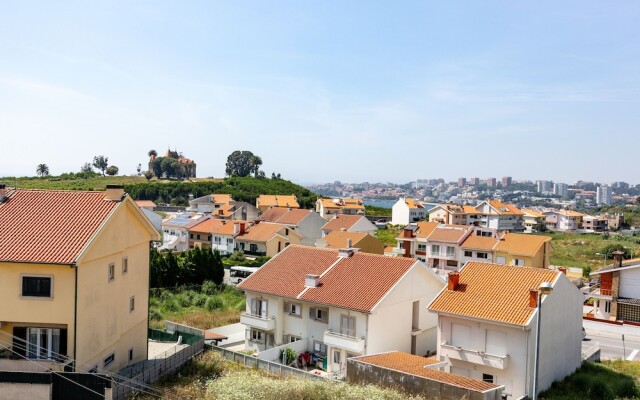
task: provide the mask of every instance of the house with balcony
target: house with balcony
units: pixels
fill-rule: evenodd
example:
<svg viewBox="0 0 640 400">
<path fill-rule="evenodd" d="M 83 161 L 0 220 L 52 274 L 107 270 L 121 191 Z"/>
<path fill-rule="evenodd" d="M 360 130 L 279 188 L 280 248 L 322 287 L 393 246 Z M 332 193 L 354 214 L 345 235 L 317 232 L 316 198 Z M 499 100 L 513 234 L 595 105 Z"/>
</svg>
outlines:
<svg viewBox="0 0 640 400">
<path fill-rule="evenodd" d="M 469 236 L 474 232 L 474 227 L 470 226 L 454 225 L 438 225 L 427 238 L 426 252 L 427 264 L 430 267 L 436 269 L 438 273 L 446 275 L 447 271 L 456 271 L 461 267 L 460 260 L 461 253 L 460 246 L 465 240 Z"/>
<path fill-rule="evenodd" d="M 0 184 L 0 310 L 0 371 L 65 371 L 100 369 L 115 372 L 131 364 L 147 359 L 149 271 L 149 249 L 152 241 L 160 241 L 160 235 L 133 200 L 125 193 L 122 186 L 108 185 L 106 191 L 10 190 Z"/>
<path fill-rule="evenodd" d="M 552 241 L 551 237 L 539 235 L 522 234 L 514 233 L 506 233 L 500 237 L 493 249 L 494 262 L 498 264 L 539 268 L 548 268 L 550 263 L 550 256 L 553 250 Z"/>
<path fill-rule="evenodd" d="M 426 221 L 422 221 L 414 224 L 407 225 L 397 239 L 398 244 L 397 247 L 392 250 L 396 256 L 408 257 L 417 259 L 423 262 L 427 262 L 427 239 L 432 232 L 441 224 L 437 222 Z"/>
<path fill-rule="evenodd" d="M 484 201 L 475 207 L 480 214 L 480 218 L 477 224 L 480 226 L 497 230 L 515 232 L 523 232 L 524 228 L 523 224 L 524 218 L 524 212 L 515 207 L 513 204 L 504 203 L 498 200 L 487 200 L 489 201 Z"/>
<path fill-rule="evenodd" d="M 249 224 L 247 221 L 239 220 L 221 220 L 210 216 L 196 223 L 188 228 L 189 236 L 189 244 L 190 248 L 205 248 L 219 251 L 221 255 L 228 255 L 232 254 L 236 247 L 235 237 L 242 233 Z"/>
<path fill-rule="evenodd" d="M 333 231 L 360 232 L 366 233 L 371 235 L 375 235 L 375 232 L 378 228 L 364 216 L 358 215 L 349 215 L 337 214 L 325 224 L 322 227 L 322 235 L 323 237 Z"/>
<path fill-rule="evenodd" d="M 259 211 L 255 206 L 249 203 L 233 200 L 232 196 L 228 194 L 211 194 L 194 199 L 190 199 L 187 211 L 209 214 L 215 218 L 229 220 L 242 220 L 252 222 L 259 216 Z"/>
<path fill-rule="evenodd" d="M 316 202 L 316 211 L 322 218 L 327 219 L 333 218 L 334 214 L 359 215 L 365 215 L 365 207 L 362 199 L 352 198 L 338 198 L 326 199 L 318 198 Z"/>
<path fill-rule="evenodd" d="M 600 270 L 589 273 L 594 283 L 590 285 L 588 295 L 594 302 L 593 310 L 587 315 L 593 318 L 616 321 L 626 321 L 640 324 L 640 259 L 623 260 L 621 253 L 614 253 L 614 263 Z"/>
<path fill-rule="evenodd" d="M 429 310 L 438 315 L 438 360 L 449 364 L 445 371 L 504 386 L 504 394 L 510 399 L 519 399 L 525 396 L 532 397 L 536 332 L 539 315 L 537 309 L 538 289 L 543 282 L 549 282 L 553 288 L 552 293 L 542 296 L 540 333 L 538 391 L 543 391 L 553 383 L 572 373 L 581 365 L 582 321 L 582 305 L 584 297 L 572 282 L 563 273 L 545 269 L 508 266 L 488 263 L 469 262 L 460 272 L 450 272 L 447 286 L 429 306 Z"/>
<path fill-rule="evenodd" d="M 546 227 L 546 216 L 542 213 L 535 210 L 529 209 L 523 209 L 524 215 L 523 219 L 524 233 L 529 233 L 542 232 Z"/>
<path fill-rule="evenodd" d="M 408 225 L 408 224 L 424 220 L 427 218 L 427 211 L 422 203 L 412 198 L 401 197 L 392 207 L 392 218 L 391 223 L 394 225 Z"/>
<path fill-rule="evenodd" d="M 177 214 L 167 219 L 163 220 L 162 225 L 163 239 L 163 243 L 160 249 L 164 249 L 181 252 L 189 250 L 190 246 L 189 239 L 189 228 L 209 218 L 208 217 L 199 213 L 186 212 Z"/>
<path fill-rule="evenodd" d="M 583 220 L 584 214 L 571 210 L 564 209 L 562 210 L 549 210 L 544 212 L 546 226 L 548 230 L 567 232 L 573 232 L 583 228 Z"/>
<path fill-rule="evenodd" d="M 444 204 L 442 205 L 438 205 L 430 209 L 428 213 L 429 221 L 452 225 L 479 225 L 483 214 L 474 207 L 469 205 L 464 205 Z"/>
<path fill-rule="evenodd" d="M 276 223 L 263 222 L 257 220 L 252 224 L 247 227 L 235 236 L 236 246 L 236 250 L 242 250 L 246 255 L 255 256 L 265 256 L 272 257 L 291 244 L 300 244 L 302 241 L 302 236 L 287 225 Z M 238 227 L 242 228 L 241 222 Z"/>
<path fill-rule="evenodd" d="M 268 209 L 272 207 L 295 208 L 300 208 L 300 206 L 295 195 L 260 195 L 256 200 L 256 207 L 260 213 L 264 213 Z"/>
<path fill-rule="evenodd" d="M 460 246 L 460 265 L 463 266 L 468 262 L 478 261 L 479 262 L 495 262 L 494 249 L 499 241 L 499 237 L 505 234 L 504 232 L 496 232 L 495 234 L 483 236 L 484 235 L 470 235 L 464 240 Z"/>
<path fill-rule="evenodd" d="M 302 240 L 301 244 L 310 246 L 314 246 L 317 240 L 322 238 L 322 228 L 328 221 L 312 210 L 283 208 L 279 207 L 272 207 L 263 213 L 260 217 L 261 221 L 284 224 L 293 229 L 302 236 Z"/>
<path fill-rule="evenodd" d="M 597 216 L 585 215 L 583 218 L 583 231 L 590 233 L 600 233 L 605 232 L 609 230 L 608 223 L 608 219 L 603 217 Z"/>
<path fill-rule="evenodd" d="M 444 282 L 420 261 L 406 258 L 395 258 L 358 252 L 354 249 L 335 250 L 292 245 L 278 254 L 238 286 L 247 296 L 247 308 L 240 318 L 246 329 L 246 347 L 263 351 L 293 343 L 302 342 L 301 350 L 306 349 L 321 368 L 331 373 L 344 374 L 348 357 L 396 350 L 423 355 L 436 349 L 436 316 L 428 313 L 426 306 L 444 288 Z"/>
<path fill-rule="evenodd" d="M 316 243 L 316 247 L 337 249 L 344 248 L 354 248 L 364 253 L 384 255 L 385 246 L 384 243 L 377 238 L 366 233 L 358 232 L 332 231 L 322 239 L 318 239 Z"/>
</svg>

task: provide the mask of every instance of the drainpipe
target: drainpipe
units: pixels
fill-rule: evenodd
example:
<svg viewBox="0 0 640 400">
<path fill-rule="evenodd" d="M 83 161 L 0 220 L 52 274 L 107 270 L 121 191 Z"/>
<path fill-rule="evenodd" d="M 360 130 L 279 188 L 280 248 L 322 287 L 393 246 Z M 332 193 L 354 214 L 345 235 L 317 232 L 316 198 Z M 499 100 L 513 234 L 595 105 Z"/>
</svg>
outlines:
<svg viewBox="0 0 640 400">
<path fill-rule="evenodd" d="M 77 266 L 74 262 L 71 266 L 74 270 L 75 275 L 74 296 L 74 336 L 73 351 L 73 355 L 74 363 L 73 370 L 75 373 L 77 366 L 77 325 L 77 316 L 78 294 L 78 270 Z"/>
</svg>

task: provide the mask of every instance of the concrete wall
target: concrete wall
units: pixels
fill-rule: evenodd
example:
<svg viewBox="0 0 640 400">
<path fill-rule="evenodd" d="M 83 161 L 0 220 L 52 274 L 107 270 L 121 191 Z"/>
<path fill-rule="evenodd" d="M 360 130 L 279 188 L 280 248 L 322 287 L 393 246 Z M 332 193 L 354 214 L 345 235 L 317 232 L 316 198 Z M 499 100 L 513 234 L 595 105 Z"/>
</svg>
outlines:
<svg viewBox="0 0 640 400">
<path fill-rule="evenodd" d="M 640 269 L 631 269 L 619 271 L 620 275 L 620 282 L 619 297 L 628 298 L 640 298 Z"/>
<path fill-rule="evenodd" d="M 302 236 L 301 244 L 309 246 L 315 246 L 315 242 L 322 237 L 322 228 L 327 222 L 327 220 L 323 218 L 319 214 L 315 212 L 311 212 L 300 224 L 295 230 Z"/>
<path fill-rule="evenodd" d="M 0 400 L 14 400 L 18 399 L 41 400 L 49 400 L 51 397 L 51 384 L 36 384 L 10 383 L 0 382 Z"/>
<path fill-rule="evenodd" d="M 372 384 L 404 391 L 410 394 L 434 400 L 458 400 L 462 399 L 475 400 L 501 400 L 501 389 L 496 389 L 495 391 L 484 393 L 477 392 L 412 375 L 401 372 L 367 364 L 362 363 L 352 359 L 347 361 L 347 382 L 354 384 Z"/>
<path fill-rule="evenodd" d="M 409 209 L 405 202 L 400 198 L 392 207 L 392 215 L 391 224 L 396 225 L 405 225 L 409 224 Z"/>
</svg>

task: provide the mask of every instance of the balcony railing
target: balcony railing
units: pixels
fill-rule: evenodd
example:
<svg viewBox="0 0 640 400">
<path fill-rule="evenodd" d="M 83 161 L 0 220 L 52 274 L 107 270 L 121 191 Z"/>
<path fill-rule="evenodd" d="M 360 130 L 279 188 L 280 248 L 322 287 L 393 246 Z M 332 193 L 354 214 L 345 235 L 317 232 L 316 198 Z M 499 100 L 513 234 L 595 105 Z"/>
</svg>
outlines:
<svg viewBox="0 0 640 400">
<path fill-rule="evenodd" d="M 503 356 L 490 354 L 477 350 L 467 349 L 447 344 L 442 344 L 440 347 L 440 351 L 441 355 L 454 359 L 487 366 L 492 368 L 503 369 L 507 368 L 508 362 L 508 355 Z"/>
<path fill-rule="evenodd" d="M 265 331 L 271 331 L 275 329 L 275 317 L 263 317 L 263 316 L 246 313 L 242 313 L 240 316 L 240 322 L 245 325 L 259 329 Z"/>
<path fill-rule="evenodd" d="M 244 254 L 246 255 L 257 256 L 266 256 L 266 252 L 254 251 L 248 250 L 244 250 Z"/>
<path fill-rule="evenodd" d="M 602 289 L 598 287 L 594 287 L 589 290 L 589 293 L 590 297 L 599 299 L 612 300 L 612 290 L 608 289 Z"/>
<path fill-rule="evenodd" d="M 325 331 L 323 341 L 326 345 L 338 347 L 356 353 L 362 353 L 364 350 L 364 345 L 365 341 L 364 337 L 357 337 L 352 330 L 338 330 L 330 329 Z"/>
</svg>

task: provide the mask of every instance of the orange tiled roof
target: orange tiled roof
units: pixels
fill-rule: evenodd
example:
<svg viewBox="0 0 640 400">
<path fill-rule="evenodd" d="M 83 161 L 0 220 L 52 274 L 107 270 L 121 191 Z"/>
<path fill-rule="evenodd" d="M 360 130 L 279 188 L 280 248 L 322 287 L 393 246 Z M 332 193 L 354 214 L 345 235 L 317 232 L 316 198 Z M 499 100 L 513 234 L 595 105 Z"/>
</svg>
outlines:
<svg viewBox="0 0 640 400">
<path fill-rule="evenodd" d="M 260 219 L 264 221 L 273 222 L 277 222 L 279 218 L 286 214 L 289 210 L 288 208 L 280 207 L 274 207 L 270 208 L 260 215 Z"/>
<path fill-rule="evenodd" d="M 524 209 L 522 210 L 526 215 L 531 216 L 538 218 L 542 218 L 546 216 L 545 215 L 541 213 L 531 209 Z"/>
<path fill-rule="evenodd" d="M 500 251 L 515 255 L 520 255 L 531 256 L 535 255 L 543 244 L 551 240 L 551 238 L 546 236 L 528 234 L 506 233 L 498 242 L 494 249 Z"/>
<path fill-rule="evenodd" d="M 356 361 L 421 377 L 450 385 L 459 387 L 477 392 L 483 392 L 496 389 L 499 385 L 471 378 L 424 367 L 437 363 L 436 360 L 423 357 L 402 352 L 394 351 L 393 352 L 357 357 Z"/>
<path fill-rule="evenodd" d="M 509 266 L 488 263 L 468 262 L 461 271 L 459 278 L 459 287 L 455 290 L 444 289 L 428 307 L 430 311 L 438 312 L 500 322 L 523 326 L 527 324 L 536 309 L 529 307 L 529 289 L 538 288 L 542 282 L 550 282 L 554 284 L 560 272 L 537 268 Z"/>
<path fill-rule="evenodd" d="M 322 230 L 330 231 L 343 229 L 347 230 L 354 226 L 360 219 L 365 217 L 358 215 L 336 214 L 336 216 L 328 221 L 322 228 Z"/>
<path fill-rule="evenodd" d="M 356 232 L 332 231 L 321 239 L 327 243 L 328 247 L 335 248 L 347 248 L 347 240 L 351 238 L 351 247 L 358 247 L 357 244 L 363 239 L 367 236 L 371 236 L 366 233 Z"/>
<path fill-rule="evenodd" d="M 424 208 L 422 204 L 418 201 L 412 198 L 405 198 L 405 202 L 408 207 L 411 208 Z"/>
<path fill-rule="evenodd" d="M 300 208 L 299 204 L 295 195 L 260 195 L 257 200 L 260 207 L 283 207 Z"/>
<path fill-rule="evenodd" d="M 417 261 L 410 258 L 398 258 L 357 252 L 350 257 L 342 258 L 338 256 L 338 250 L 294 245 L 287 247 L 238 286 L 242 290 L 298 299 L 330 306 L 366 312 L 370 312 L 384 296 Z M 320 284 L 314 288 L 305 287 L 305 274 L 321 275 Z"/>
<path fill-rule="evenodd" d="M 200 233 L 212 233 L 212 231 L 218 228 L 223 225 L 223 220 L 213 218 L 209 218 L 202 221 L 198 222 L 194 225 L 189 227 L 188 230 L 189 232 Z"/>
<path fill-rule="evenodd" d="M 0 204 L 0 261 L 66 264 L 71 264 L 79 257 L 82 251 L 120 202 L 104 200 L 105 192 L 45 190 L 24 190 L 20 189 L 11 193 L 9 198 Z"/>
<path fill-rule="evenodd" d="M 465 240 L 461 245 L 461 249 L 472 249 L 485 250 L 489 251 L 493 249 L 499 240 L 494 237 L 485 237 L 474 235 L 473 234 L 468 237 Z"/>
<path fill-rule="evenodd" d="M 416 237 L 419 238 L 427 238 L 440 224 L 436 222 L 432 222 L 424 221 L 422 222 L 418 222 L 417 224 Z"/>
<path fill-rule="evenodd" d="M 281 229 L 286 227 L 284 224 L 263 222 L 261 223 L 255 224 L 249 227 L 244 233 L 237 236 L 237 240 L 243 240 L 257 242 L 266 242 L 277 233 Z M 295 232 L 291 228 L 289 232 Z"/>
<path fill-rule="evenodd" d="M 454 225 L 441 225 L 437 227 L 433 230 L 433 232 L 426 238 L 430 241 L 439 242 L 456 243 L 460 241 L 467 233 L 471 228 L 470 226 Z"/>
<path fill-rule="evenodd" d="M 233 200 L 230 194 L 211 194 L 211 203 L 220 204 L 230 204 Z"/>
<path fill-rule="evenodd" d="M 496 210 L 498 214 L 503 215 L 524 215 L 524 212 L 523 212 L 517 208 L 512 204 L 504 203 L 498 200 L 489 200 L 489 204 Z"/>
<path fill-rule="evenodd" d="M 156 207 L 156 205 L 153 201 L 147 200 L 136 200 L 135 203 L 140 207 Z"/>
<path fill-rule="evenodd" d="M 292 225 L 296 225 L 300 224 L 303 220 L 313 212 L 313 210 L 297 209 L 292 209 L 280 207 L 272 207 L 264 212 L 260 217 L 261 220 L 271 222 L 275 222 L 283 224 Z"/>
</svg>

